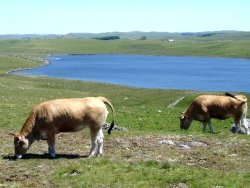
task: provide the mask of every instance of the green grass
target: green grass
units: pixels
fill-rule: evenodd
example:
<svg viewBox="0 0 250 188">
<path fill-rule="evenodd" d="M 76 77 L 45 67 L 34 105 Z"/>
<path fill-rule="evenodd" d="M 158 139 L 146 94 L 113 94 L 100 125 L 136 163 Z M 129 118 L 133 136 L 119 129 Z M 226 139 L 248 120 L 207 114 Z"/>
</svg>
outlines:
<svg viewBox="0 0 250 188">
<path fill-rule="evenodd" d="M 221 172 L 219 173 L 215 170 L 203 168 L 189 168 L 184 166 L 171 164 L 167 162 L 147 161 L 143 161 L 135 163 L 130 163 L 122 161 L 114 161 L 94 159 L 96 160 L 82 161 L 81 160 L 80 165 L 71 165 L 57 172 L 55 177 L 57 186 L 64 186 L 73 185 L 76 187 L 93 187 L 94 184 L 97 187 L 168 187 L 168 185 L 176 185 L 181 182 L 186 183 L 191 187 L 199 187 L 210 188 L 214 186 L 235 187 L 244 187 L 250 182 L 245 178 L 249 176 L 249 173 L 245 174 L 241 173 L 240 174 L 231 172 Z"/>
<path fill-rule="evenodd" d="M 178 117 L 180 113 L 184 111 L 194 98 L 203 92 L 172 90 L 146 89 L 132 88 L 109 84 L 96 83 L 40 77 L 28 77 L 6 74 L 6 72 L 13 69 L 37 66 L 42 63 L 37 58 L 50 54 L 73 53 L 126 53 L 164 55 L 191 55 L 204 56 L 249 57 L 249 40 L 240 41 L 218 42 L 200 40 L 183 39 L 172 44 L 157 40 L 139 41 L 127 40 L 105 41 L 78 39 L 39 40 L 0 40 L 0 133 L 2 140 L 0 166 L 0 186 L 27 187 L 157 187 L 169 187 L 183 184 L 193 187 L 211 187 L 215 186 L 234 187 L 245 187 L 250 186 L 249 178 L 250 164 L 250 141 L 248 135 L 234 135 L 229 133 L 229 129 L 232 119 L 224 121 L 213 120 L 215 130 L 217 134 L 202 133 L 199 122 L 194 122 L 188 131 L 180 131 Z M 41 141 L 33 144 L 28 152 L 36 157 L 16 161 L 10 160 L 13 153 L 12 138 L 7 133 L 19 130 L 31 110 L 32 106 L 43 101 L 56 98 L 85 97 L 87 96 L 105 96 L 110 99 L 116 111 L 116 122 L 119 126 L 129 128 L 126 132 L 114 132 L 109 137 L 105 131 L 105 145 L 103 157 L 90 159 L 73 156 L 87 154 L 89 150 L 89 136 L 87 130 L 83 131 L 84 137 L 80 133 L 58 137 L 57 143 L 59 159 L 51 160 L 34 155 L 42 155 L 47 149 L 46 142 Z M 169 146 L 158 145 L 158 141 L 168 138 L 183 143 L 187 143 L 191 140 L 207 143 L 207 148 L 198 147 L 191 150 L 183 150 Z M 171 109 L 167 106 L 181 97 L 186 97 Z"/>
</svg>

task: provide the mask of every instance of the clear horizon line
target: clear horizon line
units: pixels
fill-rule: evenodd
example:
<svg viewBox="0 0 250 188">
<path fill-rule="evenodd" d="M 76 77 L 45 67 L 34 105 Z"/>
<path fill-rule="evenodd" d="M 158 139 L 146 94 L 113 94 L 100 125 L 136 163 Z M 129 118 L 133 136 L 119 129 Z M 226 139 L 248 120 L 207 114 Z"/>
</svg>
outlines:
<svg viewBox="0 0 250 188">
<path fill-rule="evenodd" d="M 174 32 L 164 31 L 138 31 L 134 30 L 136 31 L 116 31 L 98 32 L 75 32 L 61 33 L 6 33 L 1 34 L 0 32 L 0 35 L 60 35 L 77 34 L 96 34 L 113 33 L 131 33 L 135 32 L 142 33 L 195 33 L 212 32 L 250 32 L 250 31 L 238 30 L 216 30 L 192 31 L 178 31 Z"/>
</svg>

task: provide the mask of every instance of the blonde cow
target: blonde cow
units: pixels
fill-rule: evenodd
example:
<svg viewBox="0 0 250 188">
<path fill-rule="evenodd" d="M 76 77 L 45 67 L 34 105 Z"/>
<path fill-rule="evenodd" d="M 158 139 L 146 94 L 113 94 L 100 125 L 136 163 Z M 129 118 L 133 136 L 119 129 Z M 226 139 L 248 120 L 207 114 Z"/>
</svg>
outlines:
<svg viewBox="0 0 250 188">
<path fill-rule="evenodd" d="M 35 140 L 47 140 L 48 146 L 48 151 L 51 157 L 55 158 L 56 154 L 55 147 L 55 137 L 57 133 L 64 132 L 75 132 L 87 127 L 90 129 L 91 137 L 91 147 L 89 157 L 102 155 L 103 151 L 103 140 L 104 136 L 102 130 L 102 126 L 105 124 L 108 113 L 106 106 L 107 105 L 111 108 L 112 112 L 112 122 L 108 131 L 109 135 L 114 125 L 114 110 L 112 105 L 106 98 L 102 97 L 88 97 L 86 98 L 82 98 L 60 99 L 52 100 L 44 102 L 34 107 L 33 108 L 23 126 L 20 132 L 14 133 L 16 134 L 11 133 L 14 137 L 15 156 L 20 159 L 27 151 Z"/>
<path fill-rule="evenodd" d="M 240 125 L 245 128 L 247 134 L 250 134 L 248 126 L 243 122 L 246 118 L 247 110 L 247 100 L 246 96 L 242 95 L 233 95 L 229 93 L 224 93 L 226 94 L 222 96 L 218 95 L 202 95 L 197 97 L 191 104 L 185 113 L 180 116 L 180 129 L 188 129 L 194 119 L 203 123 L 203 131 L 206 131 L 206 126 L 208 123 L 211 133 L 215 133 L 211 123 L 211 118 L 219 119 L 223 120 L 232 117 L 234 120 L 237 133 Z"/>
</svg>

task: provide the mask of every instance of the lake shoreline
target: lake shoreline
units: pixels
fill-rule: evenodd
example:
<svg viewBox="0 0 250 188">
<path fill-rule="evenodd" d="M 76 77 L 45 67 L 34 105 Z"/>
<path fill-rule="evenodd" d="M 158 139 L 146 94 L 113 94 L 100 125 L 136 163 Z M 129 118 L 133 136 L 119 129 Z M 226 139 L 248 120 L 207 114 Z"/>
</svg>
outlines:
<svg viewBox="0 0 250 188">
<path fill-rule="evenodd" d="M 24 59 L 27 59 L 31 61 L 37 61 L 41 63 L 41 64 L 37 66 L 31 67 L 18 68 L 10 70 L 7 71 L 6 74 L 14 74 L 14 72 L 21 71 L 30 70 L 38 68 L 49 65 L 51 62 L 41 57 L 40 57 L 36 60 L 29 58 L 30 57 L 15 56 L 16 57 Z"/>
</svg>

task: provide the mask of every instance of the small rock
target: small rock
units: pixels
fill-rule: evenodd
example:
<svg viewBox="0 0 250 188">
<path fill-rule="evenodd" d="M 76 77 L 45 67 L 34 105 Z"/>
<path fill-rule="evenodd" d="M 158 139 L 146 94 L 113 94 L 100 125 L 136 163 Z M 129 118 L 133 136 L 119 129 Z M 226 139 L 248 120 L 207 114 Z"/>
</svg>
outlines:
<svg viewBox="0 0 250 188">
<path fill-rule="evenodd" d="M 233 157 L 237 156 L 237 154 L 229 154 L 228 157 Z"/>
<path fill-rule="evenodd" d="M 247 132 L 245 128 L 246 127 L 240 126 L 238 132 L 240 134 L 247 134 Z M 245 124 L 247 128 L 248 126 L 248 130 L 250 130 L 250 119 L 244 119 L 244 126 Z M 231 127 L 230 131 L 233 133 L 237 133 L 236 132 L 235 124 L 232 124 Z"/>
<path fill-rule="evenodd" d="M 188 185 L 185 183 L 179 183 L 177 184 L 173 184 L 169 187 L 174 188 L 188 188 Z"/>
<path fill-rule="evenodd" d="M 158 142 L 161 144 L 174 145 L 176 144 L 171 140 L 163 140 Z"/>
<path fill-rule="evenodd" d="M 203 147 L 207 146 L 207 144 L 200 142 L 192 141 L 190 144 L 191 146 L 196 147 Z"/>
<path fill-rule="evenodd" d="M 182 149 L 191 149 L 191 147 L 187 145 L 183 144 L 181 144 L 178 146 Z"/>
</svg>

